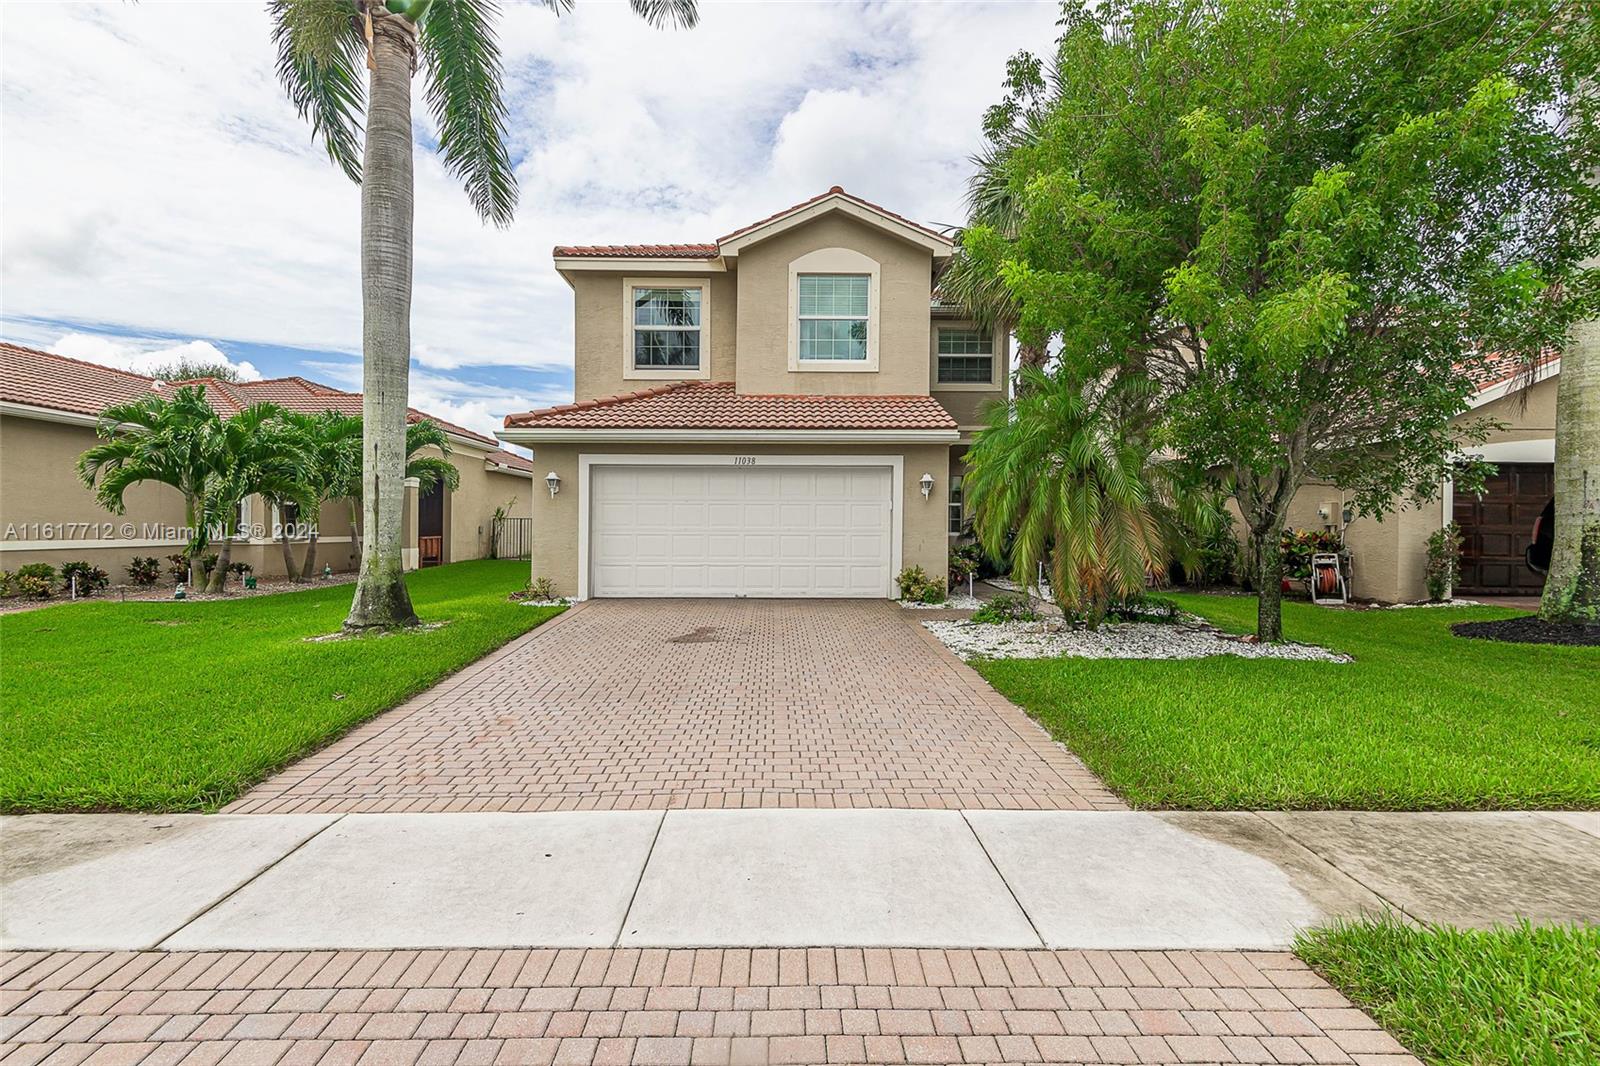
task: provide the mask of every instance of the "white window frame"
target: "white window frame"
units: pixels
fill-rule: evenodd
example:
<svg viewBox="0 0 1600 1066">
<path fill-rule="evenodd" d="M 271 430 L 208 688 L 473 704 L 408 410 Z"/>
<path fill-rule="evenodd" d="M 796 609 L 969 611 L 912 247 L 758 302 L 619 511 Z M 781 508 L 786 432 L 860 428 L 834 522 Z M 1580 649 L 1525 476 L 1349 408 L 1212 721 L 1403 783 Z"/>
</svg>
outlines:
<svg viewBox="0 0 1600 1066">
<path fill-rule="evenodd" d="M 991 334 L 991 371 L 990 380 L 986 382 L 941 382 L 938 377 L 939 363 L 939 336 L 941 331 L 982 332 L 975 323 L 958 321 L 935 322 L 930 332 L 930 390 L 953 392 L 991 392 L 1001 388 L 1002 363 L 1009 363 L 1009 338 L 1002 329 L 994 329 Z"/>
<path fill-rule="evenodd" d="M 964 474 L 950 474 L 947 483 L 947 510 L 946 525 L 948 537 L 957 538 L 968 535 L 964 487 Z M 950 529 L 952 519 L 956 519 L 956 529 Z"/>
<path fill-rule="evenodd" d="M 709 380 L 711 356 L 711 286 L 709 277 L 625 277 L 622 282 L 622 340 L 622 375 L 625 380 Z M 636 368 L 634 364 L 634 318 L 634 291 L 642 288 L 697 289 L 700 294 L 700 359 L 698 368 L 675 367 Z"/>
<path fill-rule="evenodd" d="M 824 248 L 807 253 L 790 262 L 788 269 L 788 369 L 792 372 L 837 372 L 848 373 L 877 372 L 879 368 L 879 341 L 881 264 L 860 252 L 845 248 Z M 868 279 L 868 303 L 866 355 L 865 360 L 807 360 L 799 358 L 799 277 L 803 274 L 865 275 Z"/>
</svg>

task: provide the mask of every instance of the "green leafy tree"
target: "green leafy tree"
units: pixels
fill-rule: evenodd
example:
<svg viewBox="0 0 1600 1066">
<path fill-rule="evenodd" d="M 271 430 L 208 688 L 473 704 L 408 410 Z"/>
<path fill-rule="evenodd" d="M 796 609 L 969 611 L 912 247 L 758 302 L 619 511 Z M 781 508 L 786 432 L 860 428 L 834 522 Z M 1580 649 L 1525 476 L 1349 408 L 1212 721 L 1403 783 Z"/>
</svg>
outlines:
<svg viewBox="0 0 1600 1066">
<path fill-rule="evenodd" d="M 205 546 L 206 491 L 213 471 L 220 420 L 199 385 L 177 389 L 170 398 L 153 393 L 128 403 L 110 406 L 102 412 L 96 429 L 101 441 L 83 453 L 76 462 L 79 478 L 94 491 L 97 502 L 114 514 L 126 513 L 126 492 L 135 485 L 150 482 L 167 485 L 179 492 L 184 500 L 185 525 L 192 535 L 186 550 L 191 585 L 198 579 L 196 556 Z"/>
<path fill-rule="evenodd" d="M 1046 561 L 1057 602 L 1083 612 L 1096 625 L 1114 601 L 1137 598 L 1145 592 L 1148 575 L 1164 576 L 1175 553 L 1184 549 L 1183 529 L 1205 527 L 1209 513 L 1203 493 L 1188 487 L 1175 462 L 1160 456 L 1158 392 L 1148 377 L 1125 371 L 1085 371 L 1068 363 L 1050 373 L 1025 367 L 1016 399 L 995 407 L 967 454 L 963 486 L 974 509 L 974 528 L 980 542 L 993 557 L 1009 556 L 1014 581 L 1025 588 L 1033 583 L 1040 563 Z"/>
<path fill-rule="evenodd" d="M 1019 342 L 1060 345 L 1064 357 L 1139 369 L 1163 387 L 1173 443 L 1193 466 L 1222 476 L 1242 511 L 1260 595 L 1258 634 L 1281 640 L 1279 538 L 1293 494 L 1312 476 L 1343 486 L 1359 513 L 1381 516 L 1405 496 L 1432 497 L 1448 474 L 1469 485 L 1482 471 L 1453 463 L 1488 427 L 1460 416 L 1473 389 L 1469 374 L 1482 352 L 1532 353 L 1549 344 L 1593 303 L 1597 278 L 1579 265 L 1596 242 L 1597 193 L 1572 160 L 1596 158 L 1592 100 L 1572 100 L 1577 75 L 1596 68 L 1594 21 L 1563 0 L 1467 5 L 1454 0 L 1110 0 L 1068 6 L 1054 55 L 1013 61 L 1004 98 L 985 118 L 997 175 L 1018 202 L 1011 231 L 977 221 L 963 234 L 963 254 L 1006 287 L 1016 307 Z"/>
<path fill-rule="evenodd" d="M 402 540 L 405 426 L 408 405 L 413 239 L 413 165 L 412 76 L 420 68 L 426 83 L 423 97 L 434 121 L 441 161 L 461 182 L 480 217 L 502 227 L 510 222 L 518 198 L 515 176 L 505 144 L 506 109 L 501 91 L 502 67 L 496 36 L 497 3 L 487 0 L 271 0 L 279 78 L 302 117 L 308 119 L 336 165 L 361 186 L 364 395 L 363 493 L 364 527 L 359 578 L 346 626 L 352 629 L 415 624 L 416 618 L 403 577 Z M 693 25 L 698 18 L 694 0 L 630 0 L 630 7 L 653 24 Z M 567 10 L 571 0 L 548 0 L 555 11 Z"/>
</svg>

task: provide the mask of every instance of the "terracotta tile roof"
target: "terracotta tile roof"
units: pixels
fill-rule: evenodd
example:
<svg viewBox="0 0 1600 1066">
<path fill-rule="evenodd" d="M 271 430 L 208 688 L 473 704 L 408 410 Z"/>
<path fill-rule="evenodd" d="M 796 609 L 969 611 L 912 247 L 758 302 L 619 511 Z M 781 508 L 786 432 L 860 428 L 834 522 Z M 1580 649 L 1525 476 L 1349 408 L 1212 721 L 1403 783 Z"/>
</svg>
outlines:
<svg viewBox="0 0 1600 1066">
<path fill-rule="evenodd" d="M 841 196 L 848 200 L 941 240 L 949 240 L 945 235 L 871 202 L 846 192 L 839 186 L 833 186 L 827 191 L 736 230 L 720 238 L 714 243 L 653 244 L 647 245 L 584 245 L 555 247 L 553 253 L 556 257 L 716 259 L 721 253 L 720 244 L 808 207 L 831 196 Z"/>
<path fill-rule="evenodd" d="M 690 243 L 686 244 L 608 245 L 556 246 L 552 253 L 557 257 L 651 258 L 677 258 L 714 259 L 720 254 L 717 244 Z"/>
<path fill-rule="evenodd" d="M 107 406 L 131 401 L 149 392 L 153 383 L 148 377 L 96 364 L 0 342 L 0 400 L 95 416 Z"/>
<path fill-rule="evenodd" d="M 738 394 L 732 382 L 682 382 L 612 396 L 506 416 L 506 428 L 625 429 L 753 429 L 798 430 L 857 429 L 862 430 L 957 429 L 957 423 L 938 401 L 927 395 Z"/>
<path fill-rule="evenodd" d="M 534 470 L 534 464 L 526 457 L 498 448 L 487 453 L 486 460 L 491 463 L 530 473 Z"/>
<path fill-rule="evenodd" d="M 0 341 L 0 400 L 95 416 L 109 405 L 131 401 L 158 389 L 155 378 Z M 297 376 L 250 382 L 228 382 L 213 378 L 163 383 L 162 388 L 190 385 L 201 385 L 211 406 L 226 417 L 254 403 L 271 402 L 292 411 L 315 414 L 330 409 L 357 416 L 362 410 L 362 394 L 343 391 Z M 431 420 L 449 432 L 500 451 L 498 443 L 487 436 L 413 408 L 409 410 L 409 421 Z"/>
<path fill-rule="evenodd" d="M 1527 376 L 1531 381 L 1531 375 L 1527 374 L 1528 368 L 1520 355 L 1495 351 L 1486 353 L 1481 359 L 1465 366 L 1468 375 L 1474 383 L 1475 391 L 1480 393 L 1514 380 L 1520 376 Z M 1560 360 L 1560 352 L 1553 349 L 1541 354 L 1536 365 L 1538 369 Z"/>
</svg>

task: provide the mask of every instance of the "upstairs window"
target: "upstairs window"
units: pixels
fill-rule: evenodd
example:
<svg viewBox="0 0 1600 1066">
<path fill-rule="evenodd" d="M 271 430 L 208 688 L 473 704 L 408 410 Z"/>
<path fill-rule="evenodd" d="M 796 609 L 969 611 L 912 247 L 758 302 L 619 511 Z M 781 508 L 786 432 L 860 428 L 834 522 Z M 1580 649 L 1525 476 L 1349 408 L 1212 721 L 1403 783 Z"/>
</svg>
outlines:
<svg viewBox="0 0 1600 1066">
<path fill-rule="evenodd" d="M 938 332 L 936 384 L 989 384 L 993 382 L 993 336 L 990 332 L 967 328 L 940 328 Z"/>
<path fill-rule="evenodd" d="M 701 367 L 703 290 L 699 288 L 653 287 L 634 286 L 631 290 L 632 297 L 633 369 L 650 371 L 697 370 Z"/>
<path fill-rule="evenodd" d="M 802 361 L 841 361 L 864 362 L 868 359 L 869 295 L 869 276 L 852 274 L 799 274 L 798 279 L 798 358 Z"/>
</svg>

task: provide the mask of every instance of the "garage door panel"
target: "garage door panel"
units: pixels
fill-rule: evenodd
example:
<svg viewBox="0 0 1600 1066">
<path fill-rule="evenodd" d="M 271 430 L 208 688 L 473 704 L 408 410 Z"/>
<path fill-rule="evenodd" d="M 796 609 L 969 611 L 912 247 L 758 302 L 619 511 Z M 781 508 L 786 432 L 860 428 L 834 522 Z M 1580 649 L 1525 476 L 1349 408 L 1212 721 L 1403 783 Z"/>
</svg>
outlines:
<svg viewBox="0 0 1600 1066">
<path fill-rule="evenodd" d="M 891 551 L 890 470 L 886 467 L 619 467 L 597 465 L 590 480 L 591 594 L 598 596 L 888 596 Z"/>
</svg>

